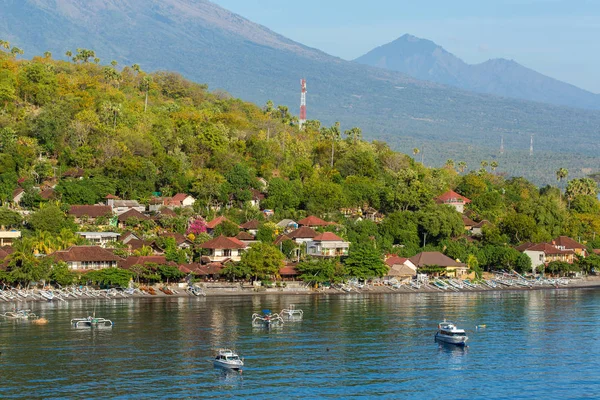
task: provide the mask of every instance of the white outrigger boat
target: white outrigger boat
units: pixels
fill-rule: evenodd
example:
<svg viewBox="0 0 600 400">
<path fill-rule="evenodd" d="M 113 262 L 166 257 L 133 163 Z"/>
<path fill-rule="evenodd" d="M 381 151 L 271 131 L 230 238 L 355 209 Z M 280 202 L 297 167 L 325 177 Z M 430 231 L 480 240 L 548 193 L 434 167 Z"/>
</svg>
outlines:
<svg viewBox="0 0 600 400">
<path fill-rule="evenodd" d="M 252 325 L 255 327 L 263 327 L 267 328 L 276 327 L 282 326 L 284 323 L 283 318 L 277 313 L 273 314 L 270 310 L 263 310 L 263 315 L 261 315 L 256 313 L 252 315 Z"/>
<path fill-rule="evenodd" d="M 11 312 L 7 312 L 3 314 L 0 314 L 2 316 L 6 318 L 17 319 L 37 319 L 40 317 L 35 314 L 31 312 L 32 311 L 28 309 L 26 310 L 16 310 Z"/>
<path fill-rule="evenodd" d="M 303 316 L 303 310 L 299 309 L 296 309 L 294 304 L 290 304 L 288 309 L 281 309 L 280 315 L 281 315 L 290 319 L 301 319 Z"/>
<path fill-rule="evenodd" d="M 239 370 L 244 366 L 244 361 L 236 353 L 229 349 L 219 349 L 213 361 L 215 367 L 219 367 L 228 369 Z"/>
<path fill-rule="evenodd" d="M 111 320 L 106 319 L 102 318 L 98 318 L 94 316 L 89 316 L 85 318 L 76 318 L 71 320 L 72 325 L 77 328 L 95 327 L 102 328 L 112 328 L 113 324 Z"/>
<path fill-rule="evenodd" d="M 468 337 L 463 329 L 459 329 L 453 324 L 444 320 L 444 321 L 439 324 L 437 333 L 435 335 L 436 340 L 451 344 L 462 346 L 466 344 Z"/>
</svg>

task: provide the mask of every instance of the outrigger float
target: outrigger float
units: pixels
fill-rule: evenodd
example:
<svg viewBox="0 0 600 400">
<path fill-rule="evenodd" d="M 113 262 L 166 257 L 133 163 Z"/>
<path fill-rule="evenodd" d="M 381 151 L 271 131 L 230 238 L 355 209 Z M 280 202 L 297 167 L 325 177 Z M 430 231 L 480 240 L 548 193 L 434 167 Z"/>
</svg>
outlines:
<svg viewBox="0 0 600 400">
<path fill-rule="evenodd" d="M 290 304 L 288 309 L 281 309 L 280 315 L 281 315 L 289 319 L 301 319 L 303 316 L 303 310 L 299 309 L 296 309 L 294 304 Z"/>
<path fill-rule="evenodd" d="M 6 318 L 15 319 L 32 319 L 34 320 L 39 318 L 40 317 L 33 313 L 28 309 L 24 310 L 16 310 L 11 312 L 7 312 L 3 314 L 0 314 L 2 316 Z"/>
<path fill-rule="evenodd" d="M 273 313 L 269 310 L 263 310 L 263 315 L 256 313 L 252 315 L 252 325 L 255 327 L 263 327 L 267 328 L 283 326 L 284 322 L 283 318 L 277 313 Z"/>
</svg>

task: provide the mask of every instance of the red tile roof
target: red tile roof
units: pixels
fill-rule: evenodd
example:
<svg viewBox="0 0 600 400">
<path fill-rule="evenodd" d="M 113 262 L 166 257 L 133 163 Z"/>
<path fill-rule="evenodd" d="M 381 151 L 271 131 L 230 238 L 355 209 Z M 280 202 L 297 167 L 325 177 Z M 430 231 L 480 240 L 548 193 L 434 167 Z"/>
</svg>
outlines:
<svg viewBox="0 0 600 400">
<path fill-rule="evenodd" d="M 296 276 L 300 274 L 296 269 L 295 266 L 289 265 L 285 265 L 285 266 L 279 269 L 279 275 L 282 276 L 284 275 L 289 276 Z"/>
<path fill-rule="evenodd" d="M 66 250 L 57 251 L 50 256 L 60 261 L 84 262 L 85 261 L 91 262 L 112 261 L 121 261 L 122 259 L 110 251 L 98 246 L 73 246 Z"/>
<path fill-rule="evenodd" d="M 317 234 L 319 233 L 308 227 L 304 226 L 295 230 L 288 234 L 288 236 L 292 239 L 302 239 L 313 238 L 319 235 Z"/>
<path fill-rule="evenodd" d="M 176 233 L 163 233 L 159 235 L 162 237 L 167 237 L 174 238 L 176 242 L 177 245 L 181 245 L 183 243 L 187 241 L 191 243 L 187 238 L 187 237 L 182 234 L 178 233 L 174 232 Z"/>
<path fill-rule="evenodd" d="M 119 197 L 112 194 L 109 194 L 105 196 L 105 199 L 111 199 L 116 200 L 120 199 Z"/>
<path fill-rule="evenodd" d="M 181 203 L 182 202 L 188 197 L 188 195 L 184 193 L 177 193 L 177 194 L 171 197 L 171 199 L 172 201 Z"/>
<path fill-rule="evenodd" d="M 118 220 L 121 222 L 125 222 L 130 218 L 135 218 L 141 221 L 148 220 L 150 220 L 150 218 L 142 213 L 135 209 L 131 209 L 123 213 L 118 216 Z"/>
<path fill-rule="evenodd" d="M 315 216 L 310 216 L 308 217 L 303 219 L 299 221 L 298 222 L 299 225 L 304 226 L 309 226 L 307 227 L 314 226 L 325 226 L 329 225 L 329 223 Z"/>
<path fill-rule="evenodd" d="M 104 216 L 112 216 L 112 209 L 110 206 L 98 205 L 72 205 L 69 210 L 67 214 L 80 218 L 86 216 L 92 218 L 96 218 Z"/>
<path fill-rule="evenodd" d="M 17 197 L 19 195 L 24 192 L 24 189 L 20 188 L 17 188 L 13 191 L 12 196 L 13 198 Z"/>
<path fill-rule="evenodd" d="M 566 249 L 586 249 L 586 247 L 573 239 L 567 236 L 559 236 L 559 237 L 555 239 L 551 242 L 557 246 L 563 247 Z"/>
<path fill-rule="evenodd" d="M 343 239 L 331 232 L 325 232 L 313 238 L 314 241 L 343 241 Z"/>
<path fill-rule="evenodd" d="M 282 234 L 277 237 L 274 242 L 274 245 L 278 245 L 287 240 L 292 240 L 290 237 L 284 234 Z"/>
<path fill-rule="evenodd" d="M 244 231 L 240 232 L 236 236 L 236 238 L 239 240 L 246 240 L 248 241 L 255 240 L 255 237 L 249 233 Z"/>
<path fill-rule="evenodd" d="M 241 249 L 247 247 L 247 245 L 241 242 L 235 238 L 230 238 L 222 235 L 220 236 L 208 241 L 200 245 L 201 248 L 210 249 Z"/>
<path fill-rule="evenodd" d="M 549 254 L 553 255 L 560 254 L 574 254 L 574 250 L 562 250 L 551 244 L 547 243 L 540 243 L 532 246 L 526 249 L 526 250 L 531 251 L 539 251 L 544 253 L 545 254 Z"/>
<path fill-rule="evenodd" d="M 451 190 L 444 193 L 438 197 L 436 199 L 437 202 L 444 203 L 469 203 L 472 201 L 471 200 Z"/>
<path fill-rule="evenodd" d="M 254 219 L 253 219 L 241 225 L 240 226 L 241 229 L 250 230 L 257 230 L 259 227 L 260 223 L 258 220 Z"/>
<path fill-rule="evenodd" d="M 457 262 L 451 258 L 439 252 L 422 252 L 410 258 L 411 262 L 417 267 L 430 266 L 436 265 L 442 267 L 465 266 L 465 264 Z"/>
<path fill-rule="evenodd" d="M 254 189 L 251 190 L 252 200 L 256 201 L 259 200 L 263 200 L 265 197 L 265 195 L 258 190 Z"/>
<path fill-rule="evenodd" d="M 159 217 L 176 217 L 179 215 L 172 210 L 167 207 L 162 207 L 159 211 Z"/>
<path fill-rule="evenodd" d="M 43 190 L 40 192 L 40 197 L 46 200 L 49 200 L 55 197 L 56 194 L 54 189 L 52 188 L 48 188 Z"/>
<path fill-rule="evenodd" d="M 125 269 L 131 269 L 135 265 L 140 265 L 145 266 L 151 264 L 177 266 L 177 264 L 171 261 L 167 261 L 165 256 L 159 256 L 156 255 L 152 256 L 131 256 L 125 259 L 120 261 L 118 264 L 119 267 Z"/>
<path fill-rule="evenodd" d="M 213 229 L 220 224 L 226 221 L 229 221 L 226 217 L 222 216 L 220 216 L 208 222 L 206 226 L 209 229 Z"/>
<path fill-rule="evenodd" d="M 390 267 L 392 267 L 394 265 L 401 265 L 405 263 L 408 259 L 409 258 L 405 258 L 397 256 L 393 256 L 386 259 L 385 263 Z"/>
<path fill-rule="evenodd" d="M 474 221 L 467 217 L 463 215 L 462 217 L 463 223 L 465 226 L 466 227 L 471 226 L 469 227 L 473 227 L 477 224 Z"/>
</svg>

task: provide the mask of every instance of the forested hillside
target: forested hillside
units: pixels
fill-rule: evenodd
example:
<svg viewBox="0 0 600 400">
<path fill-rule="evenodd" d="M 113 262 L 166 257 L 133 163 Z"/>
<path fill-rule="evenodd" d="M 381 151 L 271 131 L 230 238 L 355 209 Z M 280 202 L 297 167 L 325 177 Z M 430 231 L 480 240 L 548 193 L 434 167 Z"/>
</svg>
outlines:
<svg viewBox="0 0 600 400">
<path fill-rule="evenodd" d="M 461 159 L 449 160 L 443 168 L 426 168 L 420 163 L 418 150 L 410 156 L 392 151 L 385 142 L 364 142 L 359 127 L 342 131 L 337 124 L 326 128 L 317 121 L 309 121 L 302 132 L 285 107 L 269 104 L 261 107 L 232 98 L 224 93 L 210 93 L 205 86 L 187 81 L 177 74 L 166 72 L 147 74 L 137 66 L 101 65 L 93 51 L 80 49 L 71 54 L 73 62 L 55 61 L 49 53 L 30 61 L 14 59 L 19 48 L 0 52 L 0 199 L 7 205 L 17 187 L 26 190 L 20 206 L 34 213 L 27 225 L 31 230 L 58 231 L 61 226 L 46 226 L 34 217 L 48 203 L 39 196 L 44 188 L 55 186 L 56 199 L 51 201 L 64 209 L 70 204 L 95 204 L 110 194 L 147 203 L 155 191 L 167 196 L 178 192 L 189 193 L 197 198 L 195 212 L 206 217 L 214 215 L 207 206 L 233 204 L 227 215 L 239 224 L 259 215 L 244 205 L 251 197 L 252 189 L 262 190 L 266 196 L 261 206 L 275 211 L 275 219 L 315 214 L 345 223 L 347 231 L 343 234 L 353 243 L 377 242 L 378 249 L 413 254 L 426 242 L 428 247 L 440 249 L 455 257 L 473 252 L 473 244 L 464 243 L 451 250 L 465 231 L 459 214 L 447 206 L 436 204 L 434 198 L 450 188 L 471 199 L 470 218 L 480 221 L 486 219 L 492 224 L 484 229 L 483 244 L 496 246 L 549 240 L 563 234 L 586 241 L 591 248 L 600 230 L 600 210 L 595 182 L 589 179 L 568 179 L 568 170 L 557 171 L 559 187 L 538 188 L 521 178 L 507 179 L 497 173 L 498 164 L 490 160 L 469 167 Z M 354 225 L 339 214 L 341 207 L 372 207 L 387 216 L 379 225 L 368 221 Z M 3 213 L 2 223 L 10 227 L 12 221 Z M 269 185 L 262 187 L 257 178 L 262 176 Z"/>
<path fill-rule="evenodd" d="M 247 101 L 263 104 L 268 100 L 289 106 L 291 114 L 298 114 L 300 78 L 308 80 L 308 116 L 329 125 L 340 120 L 342 131 L 358 125 L 364 128 L 364 138 L 384 140 L 395 150 L 410 153 L 413 147 L 426 147 L 427 165 L 442 166 L 447 158 L 473 156 L 483 160 L 498 150 L 502 135 L 512 163 L 501 162 L 498 171 L 515 173 L 541 184 L 554 182 L 554 172 L 566 158 L 572 176 L 583 176 L 583 168 L 600 168 L 599 112 L 506 98 L 472 92 L 416 79 L 401 73 L 345 61 L 295 42 L 206 0 L 22 0 L 3 3 L 0 19 L 0 37 L 24 49 L 26 59 L 48 50 L 54 52 L 56 58 L 63 58 L 67 50 L 82 47 L 95 50 L 103 57 L 109 57 L 125 65 L 138 63 L 147 71 L 170 70 L 215 89 L 219 88 Z M 541 159 L 522 157 L 519 151 L 528 152 L 530 134 L 535 134 L 535 149 L 549 155 Z M 463 155 L 447 155 L 446 148 L 465 149 L 467 144 L 474 147 Z"/>
</svg>

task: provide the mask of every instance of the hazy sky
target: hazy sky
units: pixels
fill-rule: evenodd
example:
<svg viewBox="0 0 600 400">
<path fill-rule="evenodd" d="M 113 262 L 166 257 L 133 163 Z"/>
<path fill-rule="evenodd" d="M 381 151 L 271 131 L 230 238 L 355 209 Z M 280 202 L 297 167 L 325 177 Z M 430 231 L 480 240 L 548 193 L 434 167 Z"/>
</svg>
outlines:
<svg viewBox="0 0 600 400">
<path fill-rule="evenodd" d="M 406 33 L 432 40 L 469 63 L 479 63 L 491 58 L 503 58 L 512 59 L 536 71 L 600 94 L 600 0 L 367 0 L 211 0 L 220 5 L 291 39 L 348 60 L 354 59 L 375 47 L 389 42 Z"/>
</svg>

